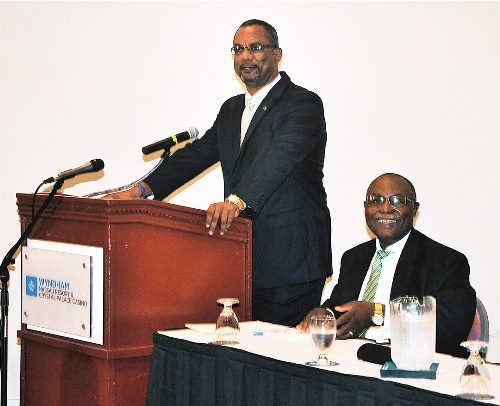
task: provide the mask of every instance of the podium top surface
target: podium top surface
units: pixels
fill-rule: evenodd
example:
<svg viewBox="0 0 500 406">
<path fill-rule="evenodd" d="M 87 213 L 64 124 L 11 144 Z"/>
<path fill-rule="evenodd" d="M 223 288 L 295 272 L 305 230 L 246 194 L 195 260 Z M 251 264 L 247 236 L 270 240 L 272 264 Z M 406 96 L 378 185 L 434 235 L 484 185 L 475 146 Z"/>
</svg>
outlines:
<svg viewBox="0 0 500 406">
<path fill-rule="evenodd" d="M 70 217 L 75 219 L 109 223 L 137 222 L 139 218 L 143 221 L 149 222 L 159 220 L 163 222 L 167 219 L 174 222 L 189 223 L 205 226 L 206 211 L 194 208 L 148 199 L 134 199 L 126 200 L 91 198 L 86 198 L 69 195 L 56 195 L 45 211 L 44 217 L 53 219 Z M 23 219 L 31 218 L 33 194 L 17 193 L 17 202 L 19 214 Z M 248 235 L 251 228 L 251 221 L 243 218 L 235 218 L 230 230 L 240 234 Z M 35 209 L 39 208 L 48 194 L 43 192 L 36 197 Z"/>
</svg>

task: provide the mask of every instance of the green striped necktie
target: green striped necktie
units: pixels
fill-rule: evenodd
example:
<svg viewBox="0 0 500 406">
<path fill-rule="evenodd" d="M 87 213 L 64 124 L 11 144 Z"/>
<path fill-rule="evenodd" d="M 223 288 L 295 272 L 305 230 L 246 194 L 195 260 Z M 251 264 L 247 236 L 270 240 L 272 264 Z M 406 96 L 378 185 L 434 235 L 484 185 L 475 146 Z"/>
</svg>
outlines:
<svg viewBox="0 0 500 406">
<path fill-rule="evenodd" d="M 378 250 L 376 253 L 375 259 L 373 263 L 370 276 L 363 295 L 363 301 L 367 301 L 371 302 L 374 300 L 382 268 L 382 260 L 389 255 L 390 252 L 382 250 Z"/>
<path fill-rule="evenodd" d="M 390 254 L 390 252 L 382 250 L 377 250 L 375 258 L 372 267 L 370 276 L 363 295 L 363 301 L 373 302 L 376 293 L 381 272 L 382 268 L 382 260 Z M 366 334 L 366 330 L 364 330 L 358 337 L 364 338 Z"/>
</svg>

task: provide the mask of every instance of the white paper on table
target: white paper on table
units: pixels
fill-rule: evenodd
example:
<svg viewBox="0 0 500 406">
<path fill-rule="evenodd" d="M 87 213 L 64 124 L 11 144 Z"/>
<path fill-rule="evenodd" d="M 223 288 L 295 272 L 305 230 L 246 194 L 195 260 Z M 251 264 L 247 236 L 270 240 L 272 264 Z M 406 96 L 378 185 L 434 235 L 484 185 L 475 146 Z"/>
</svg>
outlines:
<svg viewBox="0 0 500 406">
<path fill-rule="evenodd" d="M 298 332 L 295 328 L 282 325 L 259 321 L 247 321 L 245 322 L 240 322 L 240 332 L 244 334 L 258 335 L 260 334 L 275 333 Z M 215 334 L 215 323 L 186 323 L 185 326 L 187 328 L 194 331 L 206 334 Z"/>
</svg>

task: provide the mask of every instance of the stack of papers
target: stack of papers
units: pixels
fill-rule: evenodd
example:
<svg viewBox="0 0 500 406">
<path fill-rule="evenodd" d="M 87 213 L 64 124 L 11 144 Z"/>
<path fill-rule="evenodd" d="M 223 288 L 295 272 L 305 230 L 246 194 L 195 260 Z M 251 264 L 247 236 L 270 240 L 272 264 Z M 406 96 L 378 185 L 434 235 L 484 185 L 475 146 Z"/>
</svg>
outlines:
<svg viewBox="0 0 500 406">
<path fill-rule="evenodd" d="M 249 321 L 245 322 L 239 322 L 241 334 L 258 335 L 262 335 L 265 333 L 272 333 L 295 332 L 296 330 L 295 328 L 282 325 L 259 321 Z M 215 334 L 215 323 L 186 323 L 185 327 L 194 331 L 207 334 Z"/>
</svg>

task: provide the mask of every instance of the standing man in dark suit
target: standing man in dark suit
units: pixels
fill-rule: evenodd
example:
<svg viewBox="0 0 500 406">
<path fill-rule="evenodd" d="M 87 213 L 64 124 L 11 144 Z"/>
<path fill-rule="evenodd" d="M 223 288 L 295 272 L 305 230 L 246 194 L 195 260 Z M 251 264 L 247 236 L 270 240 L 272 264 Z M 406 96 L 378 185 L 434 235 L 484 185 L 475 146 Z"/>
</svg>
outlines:
<svg viewBox="0 0 500 406">
<path fill-rule="evenodd" d="M 243 23 L 236 32 L 231 50 L 234 61 L 234 70 L 246 87 L 246 93 L 232 97 L 223 104 L 213 126 L 198 140 L 178 151 L 142 182 L 126 191 L 114 194 L 107 198 L 142 198 L 152 194 L 159 201 L 216 162 L 220 161 L 224 179 L 224 200 L 211 204 L 207 210 L 206 223 L 209 234 L 214 234 L 219 223 L 221 236 L 227 231 L 235 217 L 244 216 L 253 220 L 253 318 L 271 322 L 294 325 L 301 321 L 311 307 L 319 304 L 325 279 L 331 274 L 331 222 L 322 180 L 326 140 L 326 128 L 322 101 L 316 94 L 292 83 L 287 74 L 278 70 L 282 55 L 275 29 L 264 21 L 250 20 Z"/>
<path fill-rule="evenodd" d="M 377 177 L 369 186 L 364 204 L 366 223 L 376 239 L 366 242 L 347 251 L 342 257 L 339 279 L 329 299 L 321 305 L 335 310 L 338 327 L 338 338 L 352 338 L 360 335 L 379 341 L 390 338 L 386 321 L 389 311 L 388 304 L 391 299 L 405 295 L 432 296 L 436 299 L 437 311 L 436 351 L 458 355 L 464 354 L 459 344 L 467 338 L 474 319 L 476 304 L 475 292 L 469 282 L 469 267 L 467 259 L 463 254 L 432 240 L 413 228 L 413 221 L 419 208 L 414 187 L 410 181 L 400 175 L 389 173 Z M 381 270 L 374 296 L 371 301 L 366 300 L 366 294 L 372 268 L 377 260 L 377 252 L 381 250 L 385 252 L 381 257 Z M 307 332 L 310 318 L 309 314 L 297 327 Z"/>
</svg>

